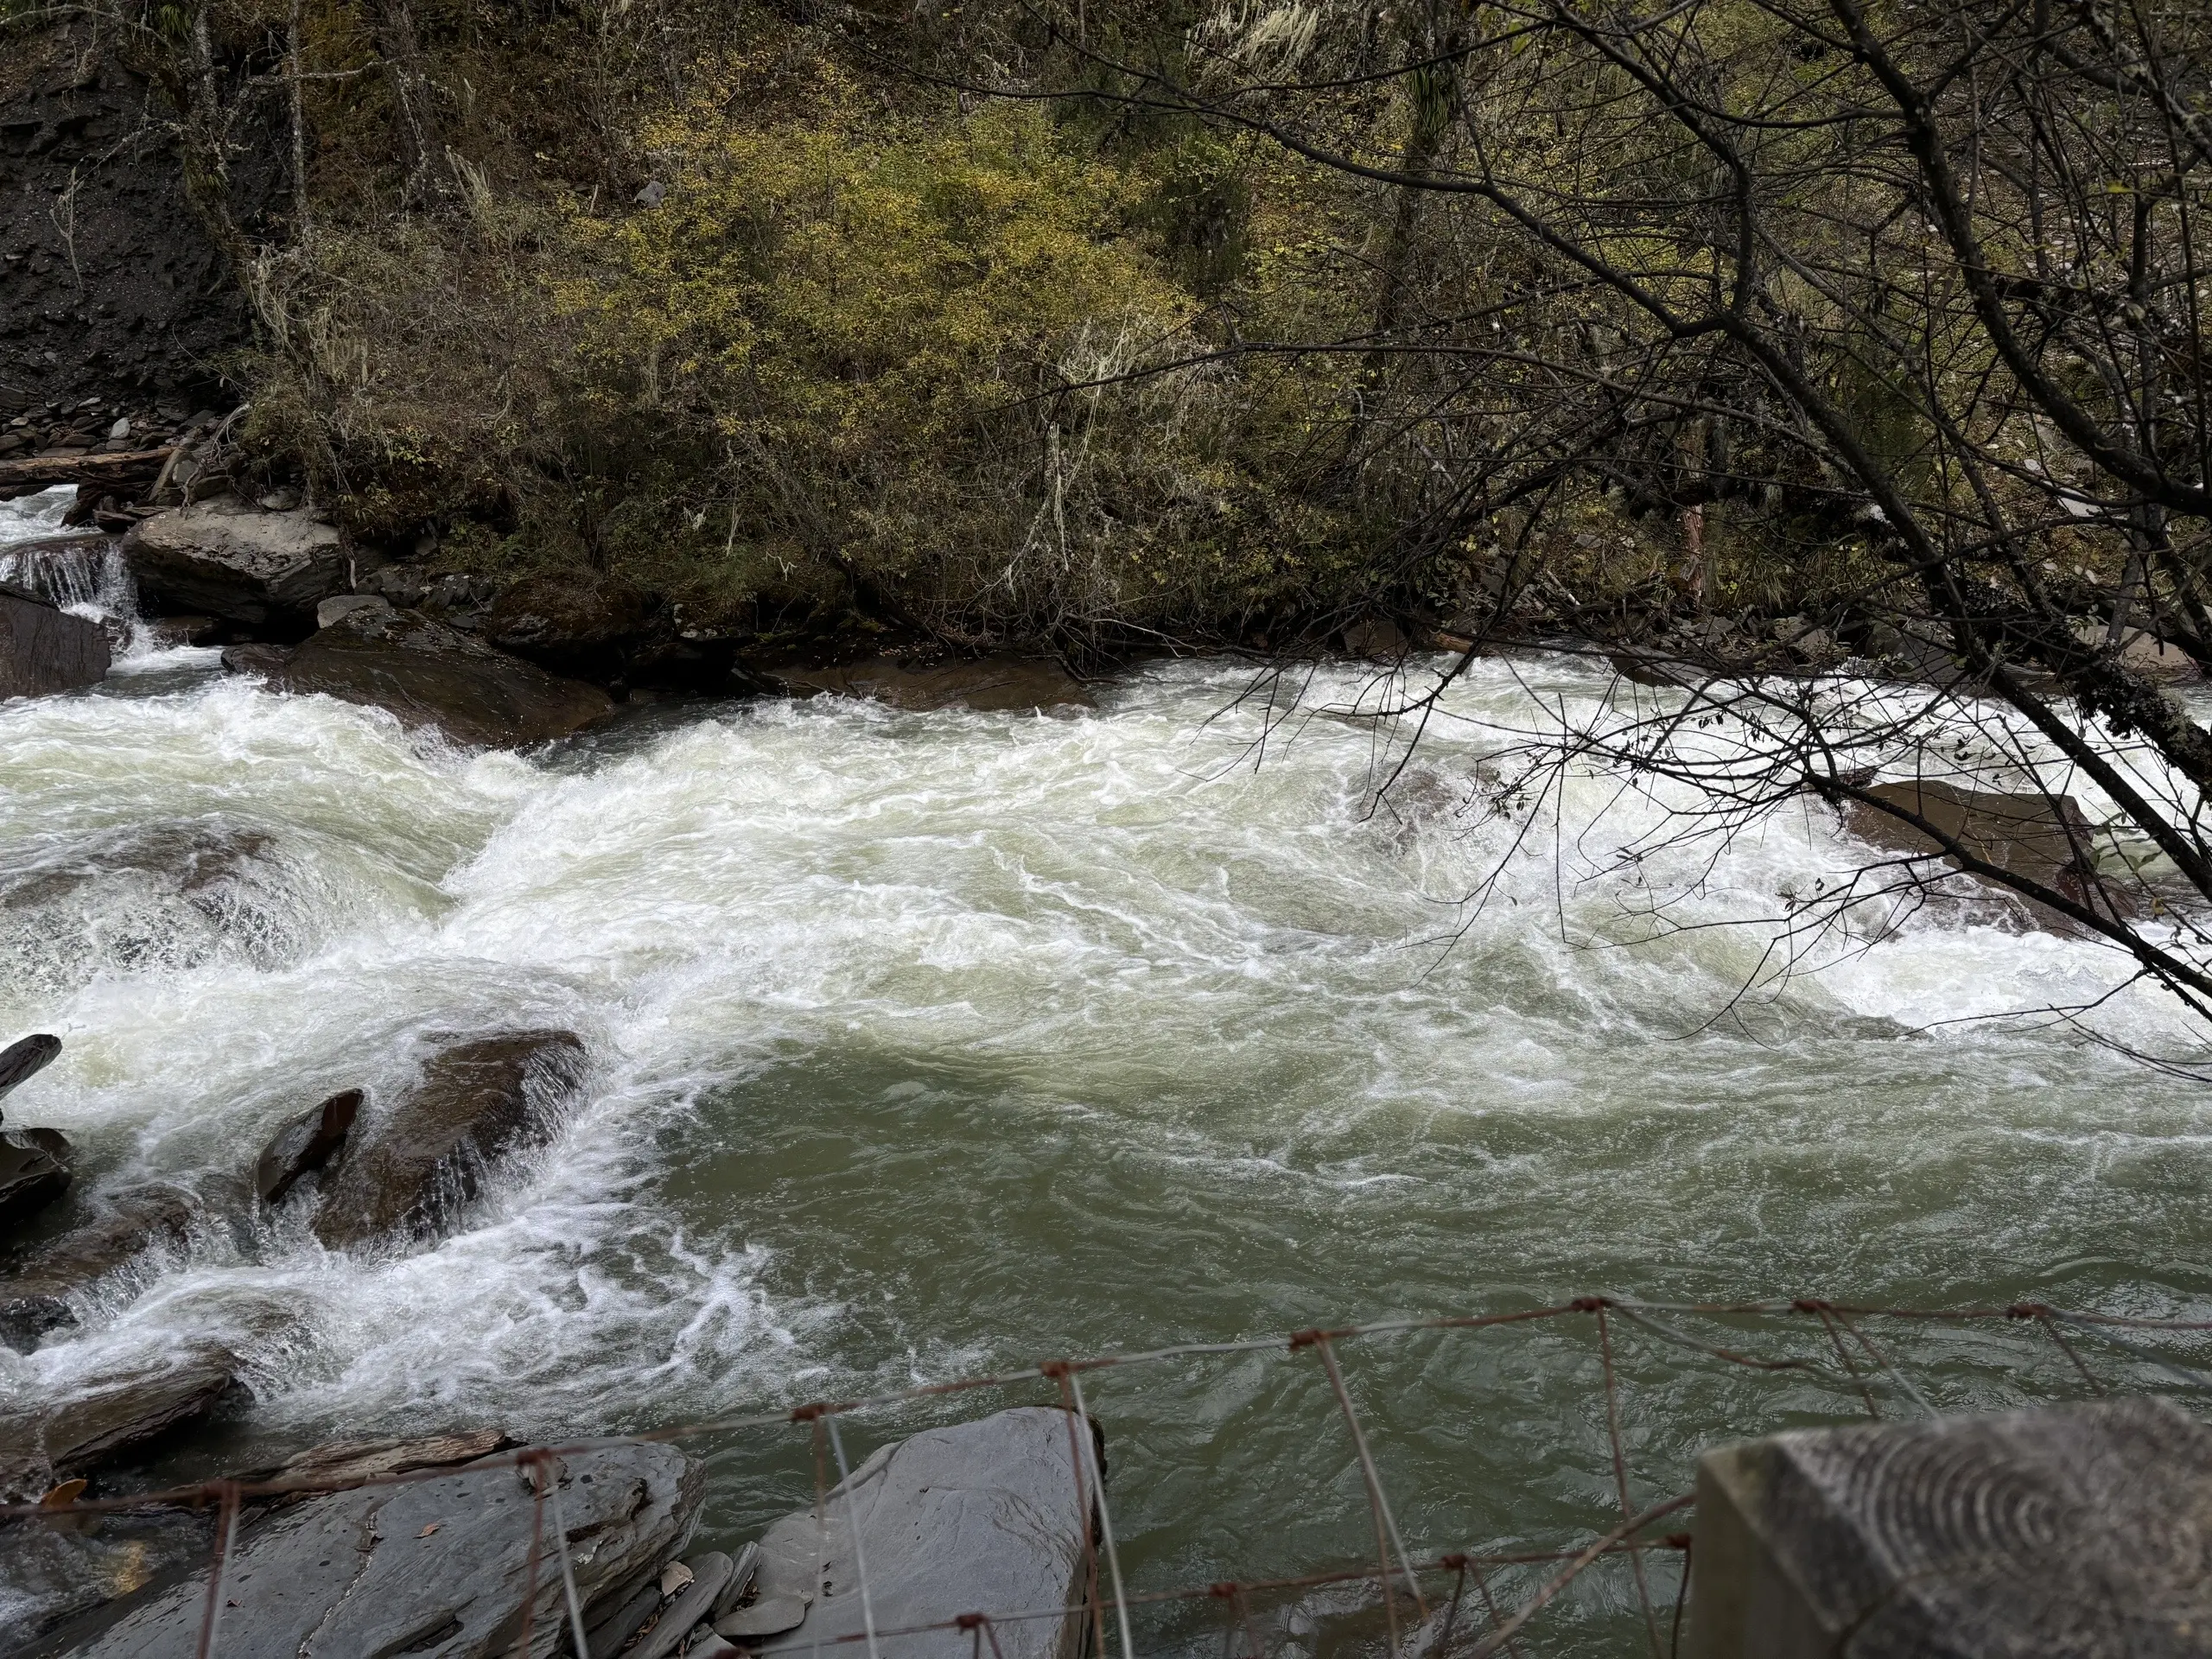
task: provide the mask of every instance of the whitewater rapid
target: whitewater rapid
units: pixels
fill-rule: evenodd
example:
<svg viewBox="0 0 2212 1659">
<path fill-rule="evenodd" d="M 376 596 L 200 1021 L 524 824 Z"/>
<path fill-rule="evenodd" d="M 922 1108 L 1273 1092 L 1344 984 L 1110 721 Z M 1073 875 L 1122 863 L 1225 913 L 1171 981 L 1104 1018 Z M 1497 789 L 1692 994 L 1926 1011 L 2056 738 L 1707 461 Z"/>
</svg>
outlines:
<svg viewBox="0 0 2212 1659">
<path fill-rule="evenodd" d="M 200 652 L 138 641 L 97 693 L 0 704 L 0 1036 L 59 1033 L 61 1058 L 7 1103 L 8 1122 L 57 1126 L 80 1147 L 79 1193 L 167 1180 L 236 1216 L 242 1172 L 282 1120 L 341 1087 L 397 1098 L 446 1033 L 562 1026 L 588 1044 L 588 1083 L 554 1143 L 505 1172 L 456 1235 L 422 1248 L 327 1253 L 297 1220 L 213 1222 L 27 1357 L 0 1351 L 0 1407 L 35 1402 L 114 1364 L 212 1338 L 242 1358 L 251 1408 L 196 1467 L 246 1465 L 313 1440 L 492 1422 L 542 1437 L 637 1428 L 1098 1350 L 1614 1288 L 1675 1295 L 1842 1294 L 2202 1310 L 2212 1117 L 2202 1095 L 2047 1020 L 1971 1018 L 2090 999 L 2121 977 L 2101 947 L 1930 912 L 1751 996 L 1783 899 L 1869 857 L 1823 810 L 1781 814 L 1719 852 L 1688 913 L 1721 925 L 1656 934 L 1637 919 L 1654 887 L 1686 887 L 1711 849 L 1624 860 L 1656 814 L 1599 775 L 1572 780 L 1555 822 L 1496 815 L 1486 779 L 1498 732 L 1552 701 L 1603 697 L 1610 676 L 1565 657 L 1478 661 L 1382 801 L 1374 729 L 1329 714 L 1378 694 L 1370 670 L 1326 667 L 1272 714 L 1243 663 L 1162 662 L 1100 688 L 1095 712 L 913 715 L 842 699 L 632 706 L 607 729 L 534 754 L 464 753 L 363 708 L 268 694 Z M 1236 1367 L 1102 1389 L 1131 1572 L 1167 1578 L 1312 1565 L 1365 1524 L 1339 1457 L 1316 1475 L 1313 1387 Z M 1582 1524 L 1609 1487 L 1581 1353 L 1519 1338 L 1485 1355 L 1376 1360 L 1361 1384 L 1406 1491 L 1404 1524 L 1438 1546 Z M 1701 1440 L 1814 1404 L 1676 1360 L 1649 1359 L 1636 1446 L 1653 1480 Z M 804 1447 L 723 1445 L 713 1522 L 736 1535 L 804 1491 Z M 113 864 L 113 849 L 185 832 L 247 849 L 212 894 Z M 2143 1046 L 2193 1042 L 2177 1010 L 2139 987 L 2100 1010 L 2101 1028 Z M 1467 903 L 1517 838 L 1524 849 L 1478 906 Z"/>
</svg>

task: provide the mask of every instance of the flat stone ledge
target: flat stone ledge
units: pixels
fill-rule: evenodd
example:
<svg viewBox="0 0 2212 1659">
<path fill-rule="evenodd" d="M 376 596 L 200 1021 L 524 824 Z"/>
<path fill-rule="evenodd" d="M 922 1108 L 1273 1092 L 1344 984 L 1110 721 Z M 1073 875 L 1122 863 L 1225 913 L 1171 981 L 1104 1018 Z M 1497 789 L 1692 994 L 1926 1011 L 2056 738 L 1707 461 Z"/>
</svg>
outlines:
<svg viewBox="0 0 2212 1659">
<path fill-rule="evenodd" d="M 2165 1656 L 2212 1656 L 2212 1431 L 2164 1398 L 2137 1397 L 2012 1414 L 1795 1432 L 1713 1450 L 1700 1462 L 1688 1643 L 1688 1659 L 1897 1659 L 1955 1655 L 1957 1659 L 2165 1659 Z"/>
</svg>

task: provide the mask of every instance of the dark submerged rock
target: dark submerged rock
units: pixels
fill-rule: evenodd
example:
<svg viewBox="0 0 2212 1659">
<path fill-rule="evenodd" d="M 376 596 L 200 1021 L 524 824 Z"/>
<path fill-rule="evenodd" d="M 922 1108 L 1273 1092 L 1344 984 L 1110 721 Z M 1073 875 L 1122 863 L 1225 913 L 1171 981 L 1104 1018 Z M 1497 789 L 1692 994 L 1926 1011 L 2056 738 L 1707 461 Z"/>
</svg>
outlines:
<svg viewBox="0 0 2212 1659">
<path fill-rule="evenodd" d="M 92 1474 L 135 1458 L 172 1435 L 202 1423 L 240 1390 L 234 1357 L 210 1345 L 173 1363 L 145 1365 L 99 1377 L 62 1399 L 0 1414 L 0 1501 L 22 1502 L 35 1499 L 63 1479 Z"/>
<path fill-rule="evenodd" d="M 0 699 L 43 696 L 96 684 L 105 677 L 111 659 L 110 642 L 99 624 L 65 612 L 20 589 L 0 588 Z"/>
<path fill-rule="evenodd" d="M 351 1656 L 435 1654 L 441 1659 L 486 1659 L 517 1649 L 531 1567 L 537 1471 L 502 1459 L 414 1481 L 334 1493 L 288 1506 L 242 1529 L 227 1567 L 220 1649 L 225 1659 L 296 1659 L 301 1652 Z M 576 1590 L 588 1619 L 683 1544 L 696 1523 L 703 1484 L 699 1464 L 667 1445 L 626 1445 L 563 1455 L 543 1466 L 557 1484 Z M 39 1652 L 93 1659 L 189 1659 L 196 1648 L 208 1590 L 205 1563 L 59 1631 Z M 541 1548 L 530 1612 L 533 1656 L 569 1650 L 564 1583 Z"/>
<path fill-rule="evenodd" d="M 45 1245 L 12 1271 L 0 1276 L 0 1340 L 27 1352 L 44 1332 L 77 1322 L 68 1299 L 99 1280 L 132 1263 L 151 1250 L 176 1245 L 187 1236 L 200 1211 L 198 1203 L 188 1192 L 164 1185 L 151 1185 L 119 1193 L 106 1203 L 104 1214 Z"/>
<path fill-rule="evenodd" d="M 122 548 L 144 601 L 154 609 L 210 616 L 248 626 L 296 634 L 309 627 L 317 604 L 348 587 L 348 569 L 336 529 L 302 511 L 269 512 L 226 495 L 149 518 L 124 537 Z"/>
<path fill-rule="evenodd" d="M 313 1228 L 326 1246 L 341 1248 L 389 1236 L 425 1236 L 435 1231 L 459 1206 L 475 1196 L 486 1169 L 505 1155 L 550 1138 L 556 1106 L 578 1086 L 583 1068 L 583 1045 L 575 1035 L 561 1030 L 505 1033 L 448 1048 L 429 1063 L 421 1086 L 382 1121 L 364 1129 L 330 1178 Z"/>
<path fill-rule="evenodd" d="M 1937 780 L 1904 780 L 1872 785 L 1866 792 L 1916 815 L 1983 861 L 2024 877 L 2091 907 L 2110 912 L 2126 900 L 2088 880 L 2093 830 L 2073 798 L 1971 791 Z M 1920 829 L 1863 801 L 1852 801 L 1845 810 L 1846 827 L 1879 849 L 1919 856 L 1942 854 L 1944 862 L 1958 868 L 1958 860 Z M 2013 899 L 2040 924 L 2063 931 L 2077 925 L 2068 918 L 1993 884 L 1987 885 Z"/>
<path fill-rule="evenodd" d="M 64 1196 L 72 1181 L 69 1166 L 74 1152 L 60 1132 L 48 1128 L 0 1131 L 0 1238 Z"/>
<path fill-rule="evenodd" d="M 256 1191 L 264 1204 L 277 1205 L 302 1177 L 324 1168 L 345 1145 L 365 1096 L 357 1089 L 341 1091 L 289 1122 L 270 1141 L 257 1158 L 254 1174 Z"/>
<path fill-rule="evenodd" d="M 238 668 L 266 673 L 271 690 L 297 693 L 323 693 L 346 701 L 387 709 L 410 726 L 433 726 L 460 742 L 492 747 L 518 746 L 567 735 L 607 715 L 613 701 L 597 688 L 557 677 L 416 612 L 362 608 L 342 616 L 278 661 L 272 655 L 238 656 Z"/>
<path fill-rule="evenodd" d="M 831 693 L 872 698 L 906 709 L 925 712 L 958 705 L 977 712 L 1015 711 L 1063 707 L 1095 707 L 1095 702 L 1084 686 L 1054 662 L 1009 657 L 990 658 L 920 669 L 880 658 L 838 668 L 779 670 L 771 677 L 786 690 L 801 695 Z"/>
</svg>

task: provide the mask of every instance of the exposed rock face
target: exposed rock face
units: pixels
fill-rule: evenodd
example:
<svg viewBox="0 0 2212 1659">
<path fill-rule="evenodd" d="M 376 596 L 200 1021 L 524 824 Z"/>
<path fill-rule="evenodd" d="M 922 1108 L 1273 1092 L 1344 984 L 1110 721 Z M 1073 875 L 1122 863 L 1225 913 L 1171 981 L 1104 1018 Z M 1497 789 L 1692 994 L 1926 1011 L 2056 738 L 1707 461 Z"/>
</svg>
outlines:
<svg viewBox="0 0 2212 1659">
<path fill-rule="evenodd" d="M 0 1052 L 0 1099 L 3 1097 L 48 1065 L 59 1055 L 62 1046 L 60 1039 L 49 1033 L 35 1033 L 17 1040 Z"/>
<path fill-rule="evenodd" d="M 271 653 L 238 659 L 235 666 L 266 672 L 272 690 L 297 693 L 324 693 L 348 702 L 385 709 L 410 726 L 433 726 L 461 742 L 493 747 L 518 746 L 567 735 L 610 712 L 613 701 L 599 689 L 553 675 L 416 613 L 366 608 L 350 612 L 318 632 L 279 662 Z"/>
<path fill-rule="evenodd" d="M 205 1421 L 238 1391 L 235 1359 L 227 1352 L 210 1346 L 175 1363 L 110 1374 L 63 1399 L 0 1416 L 0 1501 L 22 1502 L 36 1498 L 62 1479 L 92 1473 L 144 1452 L 169 1435 Z"/>
<path fill-rule="evenodd" d="M 302 1653 L 332 1656 L 435 1655 L 440 1659 L 489 1659 L 517 1650 L 530 1572 L 537 1473 L 503 1461 L 417 1480 L 331 1494 L 282 1509 L 242 1530 L 227 1570 L 219 1649 L 225 1659 L 296 1659 Z M 699 1465 L 674 1446 L 629 1445 L 561 1456 L 548 1466 L 558 1490 L 576 1590 L 588 1615 L 681 1547 L 695 1524 L 703 1484 Z M 93 1659 L 189 1659 L 196 1649 L 208 1589 L 204 1568 L 67 1626 L 42 1651 Z M 540 1552 L 529 1653 L 539 1659 L 569 1648 L 563 1580 L 551 1558 L 549 1536 Z"/>
<path fill-rule="evenodd" d="M 1974 791 L 1934 779 L 1876 784 L 1867 792 L 1914 814 L 1967 849 L 1974 857 L 2055 889 L 2078 902 L 2090 903 L 2093 890 L 2084 878 L 2092 842 L 2092 828 L 2072 798 Z M 1853 833 L 1885 849 L 1923 855 L 1941 852 L 1940 843 L 1914 826 L 1863 802 L 1853 802 L 1846 810 L 1846 824 Z M 2060 914 L 2022 899 L 2018 902 L 2044 924 L 2067 929 L 2075 925 Z M 2099 893 L 2094 907 L 2109 910 L 2112 894 Z"/>
<path fill-rule="evenodd" d="M 721 1633 L 758 1640 L 794 1605 L 805 1609 L 790 1643 L 830 1642 L 865 1631 L 852 1540 L 856 1518 L 868 1569 L 869 1605 L 877 1630 L 952 1620 L 961 1614 L 1081 1605 L 1086 1595 L 1084 1541 L 1095 1522 L 1090 1505 L 1079 1502 L 1068 1414 L 1057 1408 L 1020 1407 L 973 1422 L 927 1431 L 879 1450 L 830 1494 L 820 1531 L 812 1508 L 779 1520 L 761 1539 L 756 1599 L 717 1623 Z M 1085 1621 L 1079 1612 L 1068 1618 L 1018 1620 L 995 1627 L 1001 1659 L 1076 1659 L 1083 1649 Z M 951 1629 L 899 1638 L 901 1659 L 971 1659 L 975 1637 Z M 827 1560 L 817 1573 L 817 1554 L 826 1546 Z M 1077 1419 L 1077 1435 L 1092 1433 Z"/>
<path fill-rule="evenodd" d="M 833 669 L 778 671 L 772 677 L 786 690 L 798 694 L 833 693 L 874 698 L 908 710 L 928 711 L 957 705 L 979 712 L 1013 711 L 1062 707 L 1093 707 L 1095 702 L 1081 684 L 1054 663 L 1008 657 L 993 658 L 918 670 L 883 658 Z"/>
<path fill-rule="evenodd" d="M 553 1131 L 556 1109 L 582 1080 L 584 1046 L 574 1034 L 558 1030 L 502 1033 L 448 1048 L 429 1063 L 422 1086 L 379 1123 L 354 1132 L 359 1143 L 347 1150 L 328 1186 L 313 1227 L 325 1244 L 336 1249 L 391 1236 L 423 1236 L 435 1231 L 459 1206 L 475 1196 L 487 1167 L 514 1150 L 544 1141 Z"/>
<path fill-rule="evenodd" d="M 27 25 L 11 33 L 5 73 L 0 73 L 0 164 L 10 186 L 0 196 L 0 249 L 6 250 L 6 332 L 0 335 L 0 415 L 42 405 L 75 405 L 89 393 L 175 400 L 183 410 L 222 398 L 216 364 L 251 340 L 251 319 L 242 287 L 226 271 L 184 193 L 174 134 L 154 88 L 118 62 L 101 21 L 86 15 L 41 29 Z M 249 220 L 267 207 L 284 183 L 282 145 L 242 142 L 230 162 L 234 209 Z M 108 422 L 84 422 L 103 434 Z M 66 192 L 71 211 L 56 211 Z"/>
<path fill-rule="evenodd" d="M 348 1090 L 334 1096 L 288 1122 L 271 1140 L 257 1158 L 254 1174 L 256 1191 L 264 1203 L 276 1205 L 307 1174 L 321 1170 L 344 1147 L 364 1098 L 360 1090 Z"/>
<path fill-rule="evenodd" d="M 153 1185 L 124 1192 L 108 1201 L 103 1215 L 46 1245 L 13 1271 L 0 1276 L 0 1340 L 27 1352 L 44 1332 L 76 1323 L 71 1296 L 152 1250 L 176 1244 L 187 1236 L 199 1211 L 193 1195 L 175 1187 Z"/>
<path fill-rule="evenodd" d="M 145 601 L 156 609 L 207 615 L 254 626 L 306 632 L 321 601 L 346 589 L 349 574 L 335 527 L 318 522 L 303 511 L 270 512 L 225 495 L 147 518 L 124 538 L 122 548 Z"/>
<path fill-rule="evenodd" d="M 105 632 L 97 623 L 65 613 L 22 590 L 0 588 L 0 699 L 47 695 L 96 684 L 105 676 L 111 661 L 111 649 Z"/>
<path fill-rule="evenodd" d="M 60 1132 L 48 1128 L 0 1131 L 0 1238 L 62 1197 L 70 1186 L 72 1147 Z"/>
</svg>

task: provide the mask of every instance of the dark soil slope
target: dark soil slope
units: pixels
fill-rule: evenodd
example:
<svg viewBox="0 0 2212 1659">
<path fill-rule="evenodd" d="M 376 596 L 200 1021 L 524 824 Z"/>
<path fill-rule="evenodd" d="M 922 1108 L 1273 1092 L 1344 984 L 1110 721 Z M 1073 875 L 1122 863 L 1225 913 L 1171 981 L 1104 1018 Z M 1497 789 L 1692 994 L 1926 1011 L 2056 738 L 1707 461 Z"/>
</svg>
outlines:
<svg viewBox="0 0 2212 1659">
<path fill-rule="evenodd" d="M 96 440 L 118 416 L 229 406 L 220 365 L 251 337 L 245 301 L 186 201 L 166 110 L 149 84 L 128 72 L 82 22 L 0 36 L 0 448 L 22 449 L 63 442 L 75 428 Z M 233 181 L 244 203 L 264 206 L 282 182 L 252 175 L 255 145 L 240 151 L 249 173 Z"/>
</svg>

